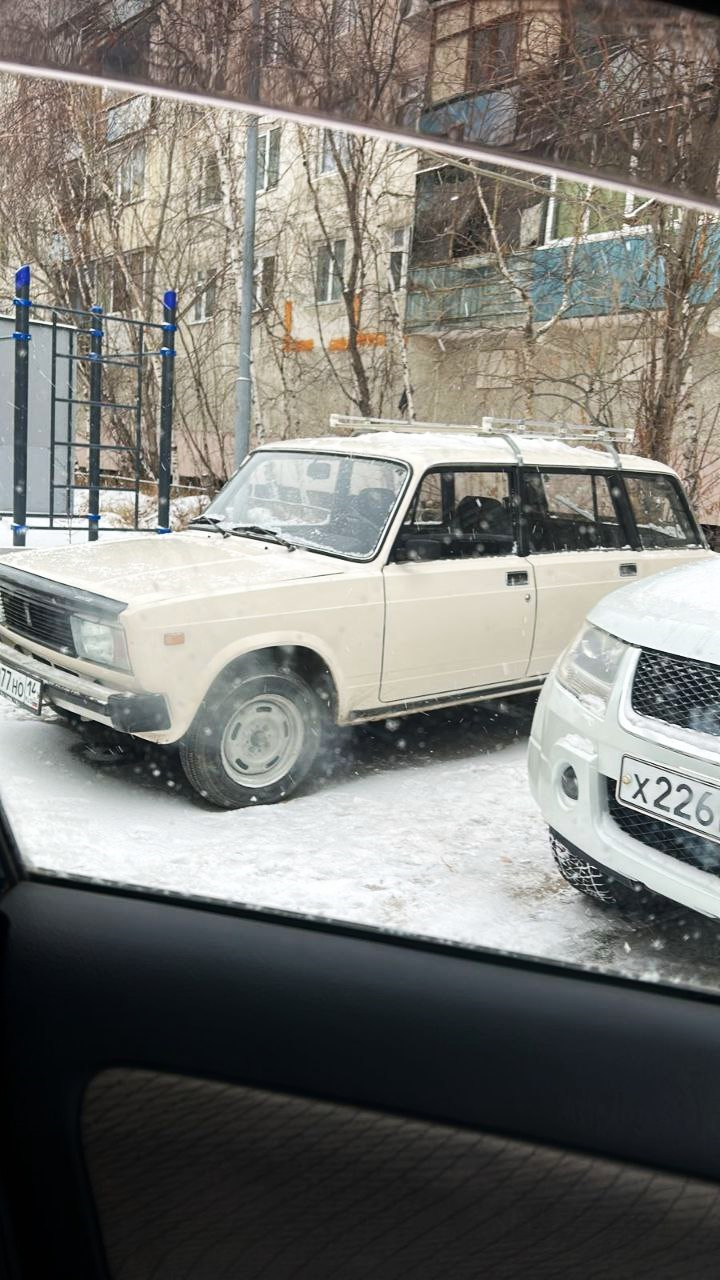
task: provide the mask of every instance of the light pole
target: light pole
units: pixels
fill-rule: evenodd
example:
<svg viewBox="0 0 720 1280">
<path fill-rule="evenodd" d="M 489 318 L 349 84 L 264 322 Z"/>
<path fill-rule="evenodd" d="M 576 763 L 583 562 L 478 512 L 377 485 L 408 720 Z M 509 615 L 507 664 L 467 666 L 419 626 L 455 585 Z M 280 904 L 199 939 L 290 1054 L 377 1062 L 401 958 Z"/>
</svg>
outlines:
<svg viewBox="0 0 720 1280">
<path fill-rule="evenodd" d="M 252 325 L 254 277 L 258 132 L 257 116 L 253 115 L 246 126 L 241 298 L 237 395 L 235 426 L 235 465 L 239 467 L 249 450 L 252 409 L 252 387 L 251 376 L 252 354 Z M 250 63 L 248 82 L 248 98 L 253 103 L 257 103 L 260 81 L 260 0 L 252 0 L 251 8 Z"/>
</svg>

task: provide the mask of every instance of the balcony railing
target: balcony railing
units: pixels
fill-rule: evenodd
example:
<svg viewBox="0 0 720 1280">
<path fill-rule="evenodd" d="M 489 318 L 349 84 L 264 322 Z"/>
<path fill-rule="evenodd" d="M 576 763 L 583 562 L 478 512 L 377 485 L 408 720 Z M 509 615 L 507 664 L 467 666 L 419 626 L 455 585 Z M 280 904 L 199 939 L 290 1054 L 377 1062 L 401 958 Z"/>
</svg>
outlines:
<svg viewBox="0 0 720 1280">
<path fill-rule="evenodd" d="M 578 244 L 571 258 L 571 246 L 567 241 L 515 252 L 506 257 L 506 267 L 514 282 L 531 296 L 535 321 L 541 324 L 561 309 L 564 317 L 596 316 L 651 310 L 663 305 L 661 259 L 653 253 L 647 235 L 640 230 L 622 235 L 589 237 Z M 406 326 L 409 331 L 441 331 L 453 328 L 512 328 L 523 324 L 527 316 L 527 306 L 522 297 L 501 272 L 493 255 L 488 254 L 481 259 L 433 265 L 410 264 L 407 283 Z M 697 303 L 704 301 L 708 286 L 697 291 Z M 716 275 L 720 279 L 720 250 Z"/>
<path fill-rule="evenodd" d="M 421 116 L 419 126 L 420 132 L 438 136 L 453 136 L 480 144 L 502 146 L 514 141 L 517 125 L 517 106 L 519 86 L 515 85 L 489 92 L 465 94 L 428 108 Z"/>
</svg>

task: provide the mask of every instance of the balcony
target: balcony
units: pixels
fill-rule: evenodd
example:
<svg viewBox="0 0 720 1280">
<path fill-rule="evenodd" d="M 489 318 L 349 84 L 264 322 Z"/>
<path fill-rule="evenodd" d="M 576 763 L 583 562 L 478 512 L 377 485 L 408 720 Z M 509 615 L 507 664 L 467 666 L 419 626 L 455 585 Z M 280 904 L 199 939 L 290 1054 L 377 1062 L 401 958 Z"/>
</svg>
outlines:
<svg viewBox="0 0 720 1280">
<path fill-rule="evenodd" d="M 420 117 L 419 131 L 426 134 L 445 137 L 451 137 L 484 145 L 504 146 L 512 142 L 516 133 L 519 86 L 513 86 L 488 92 L 464 94 L 428 108 Z"/>
<path fill-rule="evenodd" d="M 451 263 L 410 266 L 407 284 L 406 327 L 409 332 L 446 333 L 450 330 L 518 328 L 528 316 L 524 300 L 499 271 L 495 258 L 489 254 Z M 612 234 L 589 237 L 577 244 L 564 318 L 603 316 L 654 309 L 662 305 L 662 274 L 660 262 L 649 252 L 648 239 L 642 229 L 622 235 Z M 570 243 L 561 241 L 541 247 L 509 253 L 505 263 L 514 281 L 531 294 L 535 321 L 540 324 L 554 316 L 562 304 L 568 275 Z"/>
</svg>

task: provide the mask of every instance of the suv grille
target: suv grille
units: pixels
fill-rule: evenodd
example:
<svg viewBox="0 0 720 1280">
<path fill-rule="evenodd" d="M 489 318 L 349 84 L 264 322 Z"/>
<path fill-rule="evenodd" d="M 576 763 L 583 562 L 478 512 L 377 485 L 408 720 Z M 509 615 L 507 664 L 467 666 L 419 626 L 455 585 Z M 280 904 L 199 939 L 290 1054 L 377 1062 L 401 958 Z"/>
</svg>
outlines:
<svg viewBox="0 0 720 1280">
<path fill-rule="evenodd" d="M 607 778 L 608 809 L 611 819 L 626 834 L 657 851 L 711 874 L 720 876 L 720 844 L 674 826 L 652 816 L 626 807 L 618 802 L 615 792 L 617 783 L 613 779 Z"/>
<path fill-rule="evenodd" d="M 15 633 L 63 653 L 75 656 L 75 647 L 70 622 L 70 608 L 54 599 L 52 595 L 0 582 L 0 624 Z"/>
<path fill-rule="evenodd" d="M 720 736 L 720 667 L 711 664 L 651 651 L 643 651 L 637 665 L 632 688 L 632 707 L 636 713 L 693 731 Z"/>
</svg>

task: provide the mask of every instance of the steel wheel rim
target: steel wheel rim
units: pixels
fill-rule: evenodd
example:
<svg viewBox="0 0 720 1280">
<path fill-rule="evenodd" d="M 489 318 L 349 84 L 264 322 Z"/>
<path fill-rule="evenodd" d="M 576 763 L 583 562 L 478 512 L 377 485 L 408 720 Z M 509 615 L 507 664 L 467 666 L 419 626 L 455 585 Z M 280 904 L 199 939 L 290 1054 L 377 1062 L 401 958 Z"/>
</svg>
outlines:
<svg viewBox="0 0 720 1280">
<path fill-rule="evenodd" d="M 304 741 L 305 727 L 302 713 L 292 700 L 279 694 L 263 694 L 251 698 L 233 713 L 224 731 L 221 746 L 222 763 L 226 772 L 234 781 L 246 787 L 273 785 L 285 776 L 297 761 Z"/>
</svg>

